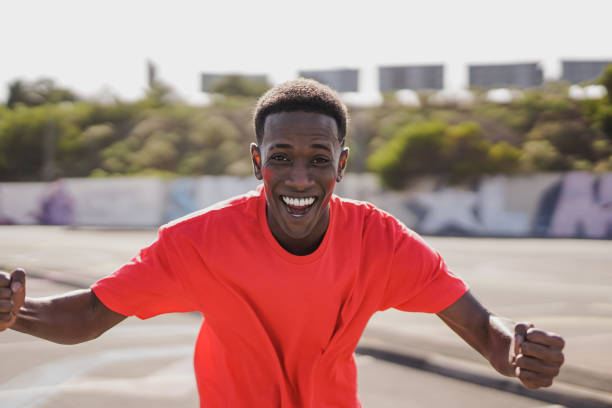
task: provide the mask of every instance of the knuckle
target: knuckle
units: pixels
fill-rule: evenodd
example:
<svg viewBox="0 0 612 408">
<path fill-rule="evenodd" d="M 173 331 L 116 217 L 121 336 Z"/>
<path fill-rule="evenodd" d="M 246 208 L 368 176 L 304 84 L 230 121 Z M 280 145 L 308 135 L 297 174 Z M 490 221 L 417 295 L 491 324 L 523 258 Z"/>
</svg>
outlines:
<svg viewBox="0 0 612 408">
<path fill-rule="evenodd" d="M 564 355 L 563 353 L 559 353 L 558 359 L 557 360 L 559 365 L 562 365 L 564 363 L 565 359 Z"/>
<path fill-rule="evenodd" d="M 562 338 L 557 336 L 558 338 L 559 345 L 559 349 L 562 350 L 565 346 L 565 340 Z"/>
<path fill-rule="evenodd" d="M 531 343 L 527 341 L 528 342 L 524 342 L 521 346 L 521 350 L 526 353 L 532 353 L 534 348 L 533 343 Z"/>
</svg>

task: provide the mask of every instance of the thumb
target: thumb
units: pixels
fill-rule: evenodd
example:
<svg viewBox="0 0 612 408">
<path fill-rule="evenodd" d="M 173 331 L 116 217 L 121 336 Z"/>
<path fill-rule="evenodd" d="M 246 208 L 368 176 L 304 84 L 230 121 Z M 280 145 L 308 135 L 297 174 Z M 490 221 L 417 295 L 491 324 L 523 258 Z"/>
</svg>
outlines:
<svg viewBox="0 0 612 408">
<path fill-rule="evenodd" d="M 526 323 L 522 322 L 516 324 L 514 330 L 515 328 L 514 341 L 514 352 L 515 356 L 520 354 L 520 348 L 522 344 L 527 338 L 527 332 L 529 328 L 533 328 L 535 326 L 531 323 Z"/>
<path fill-rule="evenodd" d="M 13 293 L 13 295 L 16 299 L 19 307 L 23 304 L 25 297 L 25 279 L 26 281 L 25 271 L 22 269 L 15 269 L 11 274 L 10 288 Z"/>
</svg>

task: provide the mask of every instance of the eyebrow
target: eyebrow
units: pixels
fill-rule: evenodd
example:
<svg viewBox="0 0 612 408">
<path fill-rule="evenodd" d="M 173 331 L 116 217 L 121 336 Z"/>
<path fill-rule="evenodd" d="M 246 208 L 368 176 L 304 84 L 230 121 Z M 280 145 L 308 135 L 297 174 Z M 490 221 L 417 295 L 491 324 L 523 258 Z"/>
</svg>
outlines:
<svg viewBox="0 0 612 408">
<path fill-rule="evenodd" d="M 288 144 L 275 144 L 270 147 L 270 150 L 275 149 L 292 149 L 293 147 L 292 145 Z"/>
<path fill-rule="evenodd" d="M 331 150 L 329 146 L 324 144 L 315 144 L 317 143 L 313 144 L 312 143 L 311 147 L 316 148 L 322 149 L 326 150 L 331 153 Z"/>
<path fill-rule="evenodd" d="M 271 146 L 270 150 L 277 149 L 294 149 L 293 145 L 289 144 L 284 144 L 280 143 L 282 144 L 275 144 Z M 325 150 L 331 153 L 331 148 L 327 145 L 325 144 L 315 143 L 310 145 L 311 148 L 316 148 Z"/>
</svg>

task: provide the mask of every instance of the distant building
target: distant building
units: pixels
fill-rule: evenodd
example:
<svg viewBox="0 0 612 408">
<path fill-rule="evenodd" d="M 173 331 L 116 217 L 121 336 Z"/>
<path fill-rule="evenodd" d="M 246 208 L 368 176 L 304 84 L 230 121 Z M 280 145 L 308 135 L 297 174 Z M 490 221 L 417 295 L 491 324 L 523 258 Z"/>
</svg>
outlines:
<svg viewBox="0 0 612 408">
<path fill-rule="evenodd" d="M 572 83 L 578 83 L 591 80 L 596 79 L 602 74 L 607 65 L 612 64 L 612 60 L 587 61 L 567 60 L 562 60 L 562 79 Z"/>
<path fill-rule="evenodd" d="M 386 92 L 407 89 L 415 90 L 424 89 L 443 89 L 443 83 L 444 69 L 443 65 L 412 65 L 410 66 L 395 66 L 379 67 L 379 88 L 381 92 Z"/>
<path fill-rule="evenodd" d="M 210 92 L 212 85 L 217 82 L 225 78 L 235 76 L 263 83 L 267 83 L 267 76 L 262 74 L 245 74 L 227 73 L 223 74 L 207 73 L 201 73 L 201 92 Z"/>
<path fill-rule="evenodd" d="M 470 87 L 498 88 L 501 87 L 514 87 L 525 88 L 539 86 L 543 84 L 543 75 L 541 67 L 538 63 L 524 63 L 522 64 L 506 64 L 484 65 L 469 65 L 469 83 Z"/>
<path fill-rule="evenodd" d="M 325 70 L 303 71 L 299 71 L 299 76 L 316 80 L 330 87 L 339 92 L 358 92 L 358 70 L 354 69 L 338 69 L 336 70 Z"/>
</svg>

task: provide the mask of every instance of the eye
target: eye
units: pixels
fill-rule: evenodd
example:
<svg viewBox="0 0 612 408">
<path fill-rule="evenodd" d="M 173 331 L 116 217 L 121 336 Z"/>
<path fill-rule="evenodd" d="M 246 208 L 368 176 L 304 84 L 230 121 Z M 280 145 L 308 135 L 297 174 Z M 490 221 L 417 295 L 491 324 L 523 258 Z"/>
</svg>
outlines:
<svg viewBox="0 0 612 408">
<path fill-rule="evenodd" d="M 321 165 L 329 163 L 330 160 L 328 158 L 324 157 L 317 157 L 312 160 L 313 164 L 317 165 Z"/>
<path fill-rule="evenodd" d="M 289 161 L 289 159 L 286 155 L 280 154 L 273 154 L 269 159 L 270 161 L 285 162 Z"/>
</svg>

